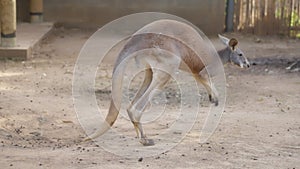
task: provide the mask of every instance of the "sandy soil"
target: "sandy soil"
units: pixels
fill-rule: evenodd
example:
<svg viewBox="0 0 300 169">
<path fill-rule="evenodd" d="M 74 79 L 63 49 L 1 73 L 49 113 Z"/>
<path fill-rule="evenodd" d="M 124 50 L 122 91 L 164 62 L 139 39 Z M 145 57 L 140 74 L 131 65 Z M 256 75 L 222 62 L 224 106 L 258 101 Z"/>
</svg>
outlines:
<svg viewBox="0 0 300 169">
<path fill-rule="evenodd" d="M 285 69 L 294 59 L 300 59 L 300 40 L 265 37 L 260 38 L 248 35 L 232 34 L 227 36 L 236 36 L 240 41 L 240 46 L 249 58 L 256 64 L 245 70 L 229 65 L 225 66 L 227 82 L 227 101 L 225 109 L 220 125 L 207 144 L 199 144 L 197 134 L 200 130 L 204 115 L 200 116 L 193 128 L 181 143 L 174 148 L 164 153 L 151 157 L 129 158 L 118 156 L 104 150 L 95 143 L 79 143 L 85 134 L 79 123 L 73 106 L 72 93 L 72 80 L 74 64 L 81 48 L 93 31 L 87 30 L 57 28 L 34 49 L 33 58 L 23 62 L 5 61 L 0 61 L 0 168 L 20 168 L 24 169 L 43 168 L 109 168 L 113 169 L 120 168 L 253 168 L 299 168 L 300 162 L 300 72 L 291 72 Z M 110 75 L 106 68 L 112 66 L 108 64 L 99 71 L 96 95 L 107 110 L 110 92 Z M 213 42 L 218 49 L 223 45 L 214 37 Z M 133 126 L 128 122 L 128 132 L 134 135 Z M 205 95 L 203 110 L 209 104 Z M 148 132 L 155 132 L 156 129 L 147 128 Z"/>
</svg>

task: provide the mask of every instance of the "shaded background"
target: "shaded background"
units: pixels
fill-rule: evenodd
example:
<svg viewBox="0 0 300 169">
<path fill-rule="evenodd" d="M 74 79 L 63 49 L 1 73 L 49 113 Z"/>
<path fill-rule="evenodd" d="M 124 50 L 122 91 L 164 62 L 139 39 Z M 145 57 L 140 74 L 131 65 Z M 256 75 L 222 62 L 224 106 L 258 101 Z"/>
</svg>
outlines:
<svg viewBox="0 0 300 169">
<path fill-rule="evenodd" d="M 140 12 L 163 12 L 173 14 L 185 18 L 200 28 L 205 34 L 216 34 L 224 31 L 232 21 L 233 30 L 228 30 L 261 35 L 283 35 L 285 36 L 300 37 L 300 0 L 162 0 L 153 0 L 149 1 L 143 0 L 59 0 L 44 0 L 44 20 L 60 24 L 71 27 L 100 27 L 109 22 L 124 15 Z M 17 13 L 19 22 L 29 22 L 29 0 L 17 0 Z M 234 6 L 228 7 L 231 1 Z"/>
<path fill-rule="evenodd" d="M 225 1 L 215 0 L 163 0 L 165 1 L 157 0 L 148 1 L 144 0 L 84 0 L 44 0 L 44 21 L 56 22 L 70 27 L 100 27 L 109 22 L 125 15 L 140 12 L 163 12 L 173 14 L 185 18 L 200 28 L 204 32 L 208 34 L 213 34 L 220 32 L 224 29 L 225 13 Z M 29 0 L 17 0 L 18 21 L 29 21 Z"/>
</svg>

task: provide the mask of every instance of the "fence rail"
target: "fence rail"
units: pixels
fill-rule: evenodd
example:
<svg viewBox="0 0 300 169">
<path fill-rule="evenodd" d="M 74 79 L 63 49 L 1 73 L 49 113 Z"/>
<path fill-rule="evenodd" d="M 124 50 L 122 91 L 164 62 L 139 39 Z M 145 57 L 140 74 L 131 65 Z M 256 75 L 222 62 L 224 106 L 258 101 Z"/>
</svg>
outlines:
<svg viewBox="0 0 300 169">
<path fill-rule="evenodd" d="M 235 0 L 235 14 L 234 18 L 235 26 L 235 30 L 243 32 L 248 32 L 260 35 L 276 35 L 274 34 L 293 36 L 300 36 L 300 0 Z"/>
</svg>

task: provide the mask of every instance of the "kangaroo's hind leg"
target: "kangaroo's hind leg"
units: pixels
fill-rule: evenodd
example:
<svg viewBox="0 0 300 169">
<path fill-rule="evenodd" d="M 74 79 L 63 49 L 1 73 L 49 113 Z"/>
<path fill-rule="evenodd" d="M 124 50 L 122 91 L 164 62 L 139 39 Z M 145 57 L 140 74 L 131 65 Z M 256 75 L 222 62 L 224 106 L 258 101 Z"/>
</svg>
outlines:
<svg viewBox="0 0 300 169">
<path fill-rule="evenodd" d="M 137 100 L 143 95 L 148 88 L 152 80 L 153 73 L 151 68 L 146 68 L 145 71 L 145 75 L 144 80 L 141 86 L 135 96 L 130 105 L 127 109 L 128 115 L 130 119 L 133 124 L 137 134 L 138 139 L 139 137 L 139 131 L 138 127 L 135 122 L 135 118 L 134 120 L 133 115 L 131 111 L 129 110 L 131 110 L 133 105 L 136 104 Z"/>
<path fill-rule="evenodd" d="M 162 89 L 164 85 L 168 82 L 171 76 L 166 72 L 165 72 L 158 70 L 154 70 L 156 71 L 152 71 L 152 79 L 149 86 L 146 88 L 147 83 L 148 85 L 148 81 L 144 84 L 146 84 L 143 89 L 147 88 L 145 89 L 147 90 L 139 90 L 142 92 L 138 92 L 137 96 L 132 104 L 129 109 L 127 109 L 129 115 L 134 125 L 134 126 L 139 133 L 141 137 L 140 136 L 140 141 L 144 146 L 152 145 L 154 144 L 153 140 L 149 139 L 147 139 L 146 135 L 142 127 L 142 125 L 140 121 L 142 114 L 146 107 L 149 103 L 151 99 L 154 95 L 156 89 Z"/>
</svg>

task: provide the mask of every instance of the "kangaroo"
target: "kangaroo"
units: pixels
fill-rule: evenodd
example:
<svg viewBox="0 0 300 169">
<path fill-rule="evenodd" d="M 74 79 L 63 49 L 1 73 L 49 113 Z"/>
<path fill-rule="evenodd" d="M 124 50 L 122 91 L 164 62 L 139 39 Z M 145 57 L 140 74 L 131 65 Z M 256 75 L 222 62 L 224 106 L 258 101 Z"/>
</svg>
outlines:
<svg viewBox="0 0 300 169">
<path fill-rule="evenodd" d="M 141 144 L 145 146 L 154 145 L 154 141 L 147 138 L 140 122 L 141 117 L 143 112 L 149 103 L 156 89 L 161 89 L 164 87 L 171 77 L 170 73 L 177 71 L 179 69 L 185 71 L 187 66 L 188 68 L 198 84 L 202 84 L 205 88 L 207 90 L 210 102 L 218 106 L 218 95 L 212 83 L 209 83 L 209 79 L 200 75 L 200 72 L 206 67 L 196 52 L 186 44 L 188 44 L 195 49 L 202 46 L 195 42 L 200 38 L 199 33 L 193 28 L 187 24 L 172 20 L 167 20 L 165 19 L 152 22 L 142 28 L 129 39 L 119 54 L 114 67 L 112 83 L 112 96 L 108 114 L 101 126 L 96 132 L 84 139 L 84 141 L 90 140 L 98 137 L 105 133 L 115 122 L 119 112 L 121 102 L 123 73 L 124 73 L 126 66 L 126 59 L 132 54 L 136 52 L 135 59 L 145 67 L 145 75 L 144 80 L 141 86 L 127 110 L 130 119 L 135 129 Z M 230 62 L 242 68 L 251 66 L 241 50 L 237 46 L 238 42 L 235 38 L 229 39 L 221 35 L 219 35 L 220 40 L 227 46 L 223 49 L 218 51 L 219 56 L 223 63 L 224 64 Z M 173 36 L 163 34 L 151 33 L 158 29 L 170 31 Z M 167 56 L 162 50 L 177 54 L 179 56 Z M 142 56 L 137 52 L 143 50 Z M 172 37 L 180 37 L 181 41 Z M 156 50 L 151 50 L 147 52 L 147 49 L 158 49 Z M 173 28 L 172 31 L 168 29 Z M 159 70 L 161 67 L 163 71 Z"/>
</svg>

